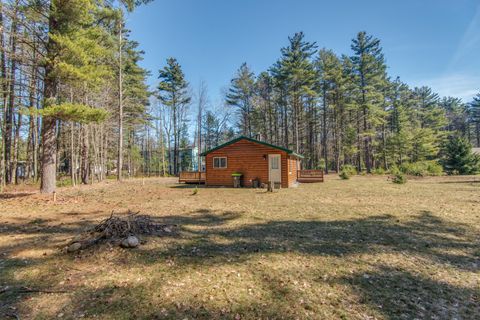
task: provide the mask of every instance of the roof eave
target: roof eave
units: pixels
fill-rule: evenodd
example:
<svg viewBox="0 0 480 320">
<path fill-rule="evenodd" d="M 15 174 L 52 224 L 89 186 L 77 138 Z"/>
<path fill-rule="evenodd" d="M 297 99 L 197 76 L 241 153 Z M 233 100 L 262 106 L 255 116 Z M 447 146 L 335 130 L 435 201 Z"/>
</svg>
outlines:
<svg viewBox="0 0 480 320">
<path fill-rule="evenodd" d="M 290 153 L 290 155 L 297 157 L 297 158 L 304 159 L 304 156 L 296 153 L 295 152 L 291 152 L 293 153 Z"/>
<path fill-rule="evenodd" d="M 290 155 L 292 155 L 302 159 L 304 158 L 303 156 L 296 153 L 291 150 L 281 147 L 265 142 L 258 140 L 245 136 L 240 136 L 227 142 L 216 147 L 201 153 L 200 156 L 205 156 L 212 152 L 213 152 L 229 145 L 237 142 L 243 139 L 256 143 L 268 146 L 269 147 L 283 151 Z"/>
</svg>

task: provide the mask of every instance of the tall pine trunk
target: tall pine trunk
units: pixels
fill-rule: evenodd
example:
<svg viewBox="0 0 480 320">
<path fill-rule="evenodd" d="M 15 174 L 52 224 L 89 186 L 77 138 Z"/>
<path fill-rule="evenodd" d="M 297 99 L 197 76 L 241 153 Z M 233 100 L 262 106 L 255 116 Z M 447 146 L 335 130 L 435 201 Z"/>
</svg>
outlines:
<svg viewBox="0 0 480 320">
<path fill-rule="evenodd" d="M 17 174 L 18 161 L 19 157 L 19 148 L 20 134 L 20 130 L 22 126 L 22 116 L 20 112 L 17 116 L 17 121 L 15 127 L 15 132 L 13 144 L 13 151 L 12 172 L 12 182 L 15 182 L 15 184 L 18 184 L 19 182 Z"/>
<path fill-rule="evenodd" d="M 123 24 L 121 21 L 119 29 L 119 79 L 118 84 L 119 88 L 119 115 L 118 119 L 119 133 L 118 139 L 117 170 L 117 180 L 120 181 L 122 180 L 123 158 L 123 67 L 122 62 L 123 64 L 122 57 L 122 34 Z"/>
<path fill-rule="evenodd" d="M 51 117 L 43 117 L 41 134 L 42 140 L 42 146 L 41 193 L 51 193 L 55 191 L 56 185 L 56 155 L 57 151 L 56 130 L 56 119 Z M 46 51 L 46 61 L 44 81 L 44 106 L 48 106 L 56 102 L 57 94 L 57 85 L 54 65 L 59 48 L 53 39 L 49 37 L 47 42 Z M 55 10 L 53 0 L 50 4 L 49 27 L 50 34 L 55 34 L 59 24 L 57 17 L 54 13 Z"/>
<path fill-rule="evenodd" d="M 17 30 L 17 19 L 16 14 L 17 12 L 18 0 L 15 4 L 11 26 L 10 35 L 10 75 L 8 85 L 9 85 L 8 94 L 8 104 L 5 115 L 5 133 L 4 137 L 5 151 L 6 177 L 5 176 L 6 183 L 10 184 L 14 178 L 13 165 L 13 157 L 12 152 L 16 152 L 12 148 L 12 144 L 14 120 L 15 99 L 16 97 L 15 91 L 17 62 L 16 54 L 17 44 L 16 46 Z"/>
<path fill-rule="evenodd" d="M 82 141 L 81 152 L 82 163 L 81 170 L 81 180 L 82 184 L 88 184 L 89 182 L 90 167 L 89 154 L 89 142 L 88 129 L 88 125 L 82 125 L 81 128 Z"/>
<path fill-rule="evenodd" d="M 70 164 L 71 162 L 70 169 L 71 181 L 73 186 L 77 185 L 76 184 L 76 168 L 75 151 L 74 136 L 75 138 L 74 132 L 74 128 L 75 126 L 73 122 L 71 122 L 70 127 Z"/>
<path fill-rule="evenodd" d="M 323 130 L 322 141 L 323 155 L 325 163 L 325 173 L 328 174 L 328 154 L 327 135 L 327 118 L 328 114 L 327 113 L 328 107 L 326 94 L 326 90 L 324 87 L 323 94 Z"/>
<path fill-rule="evenodd" d="M 5 184 L 5 160 L 4 156 L 5 152 L 5 139 L 4 141 L 5 133 L 4 118 L 6 111 L 8 95 L 7 94 L 7 85 L 6 78 L 7 80 L 6 63 L 6 59 L 5 50 L 0 50 L 0 79 L 3 79 L 2 84 L 2 107 L 0 120 L 1 132 L 1 137 L 2 141 L 1 145 L 0 168 L 0 192 Z M 3 0 L 0 4 L 0 47 L 4 49 L 4 34 L 5 30 L 3 20 Z"/>
</svg>

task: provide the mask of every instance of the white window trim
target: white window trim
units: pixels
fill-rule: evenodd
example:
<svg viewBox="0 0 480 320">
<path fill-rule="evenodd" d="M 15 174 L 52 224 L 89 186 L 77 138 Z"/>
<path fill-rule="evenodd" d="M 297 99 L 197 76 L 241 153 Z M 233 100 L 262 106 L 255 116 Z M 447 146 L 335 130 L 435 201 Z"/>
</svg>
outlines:
<svg viewBox="0 0 480 320">
<path fill-rule="evenodd" d="M 212 165 L 214 169 L 227 169 L 228 165 L 228 161 L 227 157 L 213 157 L 213 161 Z M 216 167 L 215 164 L 215 159 L 225 159 L 225 167 Z"/>
</svg>

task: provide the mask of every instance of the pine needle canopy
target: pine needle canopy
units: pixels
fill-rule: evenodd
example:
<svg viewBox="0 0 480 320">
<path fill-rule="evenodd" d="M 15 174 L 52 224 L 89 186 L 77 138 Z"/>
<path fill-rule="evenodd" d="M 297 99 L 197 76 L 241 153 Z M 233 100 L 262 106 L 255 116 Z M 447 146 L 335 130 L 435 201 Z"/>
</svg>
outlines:
<svg viewBox="0 0 480 320">
<path fill-rule="evenodd" d="M 30 109 L 30 112 L 38 112 L 38 114 L 44 117 L 54 118 L 58 120 L 81 123 L 98 123 L 102 122 L 107 118 L 108 114 L 106 110 L 89 106 L 87 105 L 75 103 L 63 103 L 61 104 L 54 104 L 39 110 Z"/>
</svg>

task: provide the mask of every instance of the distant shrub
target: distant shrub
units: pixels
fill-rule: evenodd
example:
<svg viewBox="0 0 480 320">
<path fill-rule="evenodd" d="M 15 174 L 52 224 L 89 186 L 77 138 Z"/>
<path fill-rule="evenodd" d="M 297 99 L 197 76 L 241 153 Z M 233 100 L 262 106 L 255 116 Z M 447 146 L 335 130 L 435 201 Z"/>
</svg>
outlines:
<svg viewBox="0 0 480 320">
<path fill-rule="evenodd" d="M 406 178 L 405 174 L 401 173 L 402 172 L 397 172 L 394 176 L 392 180 L 393 183 L 400 184 L 405 184 L 407 182 L 407 178 Z"/>
<path fill-rule="evenodd" d="M 58 187 L 72 186 L 72 182 L 71 178 L 63 178 L 59 180 L 57 180 L 56 185 Z"/>
<path fill-rule="evenodd" d="M 372 174 L 377 175 L 384 175 L 386 171 L 383 168 L 379 167 L 380 168 L 375 168 L 372 172 Z"/>
<path fill-rule="evenodd" d="M 346 180 L 350 179 L 350 175 L 347 172 L 342 170 L 339 175 L 340 178 L 344 180 Z"/>
<path fill-rule="evenodd" d="M 425 176 L 438 176 L 443 174 L 443 170 L 441 165 L 436 161 L 418 161 L 420 162 L 409 163 L 405 163 L 400 166 L 400 171 L 408 175 L 424 177 Z"/>
<path fill-rule="evenodd" d="M 321 170 L 325 170 L 326 166 L 326 162 L 324 158 L 320 158 L 322 159 L 319 159 L 319 161 L 316 167 L 316 169 Z"/>
<path fill-rule="evenodd" d="M 348 165 L 347 165 L 342 166 L 342 167 L 339 175 L 341 179 L 347 180 L 348 179 L 352 176 L 357 174 L 356 168 L 354 166 Z"/>
<path fill-rule="evenodd" d="M 341 169 L 342 171 L 346 171 L 350 176 L 358 174 L 357 173 L 357 171 L 355 167 L 351 165 L 343 165 Z"/>
<path fill-rule="evenodd" d="M 196 186 L 193 191 L 192 194 L 193 195 L 199 194 L 198 193 L 198 187 Z"/>
</svg>

